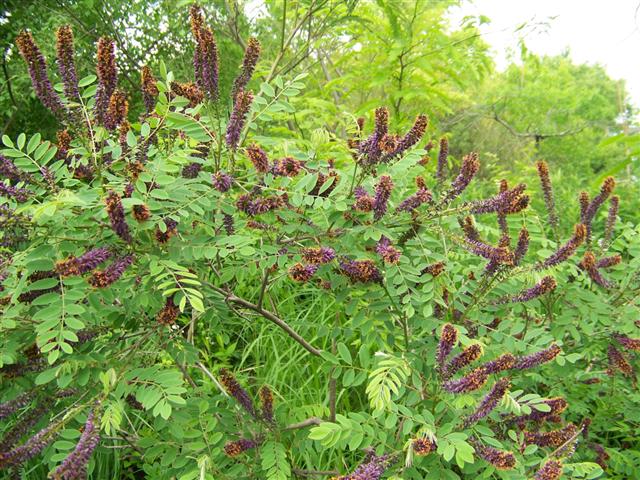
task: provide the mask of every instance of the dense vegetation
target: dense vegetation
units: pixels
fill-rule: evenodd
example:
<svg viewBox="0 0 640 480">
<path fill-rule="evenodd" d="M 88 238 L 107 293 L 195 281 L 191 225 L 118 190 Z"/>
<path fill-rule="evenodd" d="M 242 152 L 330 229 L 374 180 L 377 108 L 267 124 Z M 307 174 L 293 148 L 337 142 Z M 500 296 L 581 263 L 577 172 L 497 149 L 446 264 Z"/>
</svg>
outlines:
<svg viewBox="0 0 640 480">
<path fill-rule="evenodd" d="M 568 56 L 541 58 L 525 50 L 505 72 L 496 72 L 474 18 L 455 31 L 448 25 L 446 12 L 455 2 L 268 1 L 252 19 L 235 2 L 213 2 L 204 8 L 190 2 L 46 1 L 29 3 L 9 1 L 2 14 L 3 61 L 0 234 L 0 473 L 4 478 L 331 479 L 634 478 L 640 466 L 640 411 L 635 369 L 640 351 L 640 227 L 638 223 L 638 133 L 623 84 L 610 79 L 601 67 L 572 64 Z"/>
</svg>

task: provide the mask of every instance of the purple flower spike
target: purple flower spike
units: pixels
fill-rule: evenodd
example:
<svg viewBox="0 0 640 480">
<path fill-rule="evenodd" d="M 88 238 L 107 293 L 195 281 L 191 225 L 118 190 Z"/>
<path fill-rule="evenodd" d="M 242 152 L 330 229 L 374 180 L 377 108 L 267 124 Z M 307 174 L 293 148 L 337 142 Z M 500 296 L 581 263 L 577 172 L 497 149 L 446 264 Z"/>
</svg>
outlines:
<svg viewBox="0 0 640 480">
<path fill-rule="evenodd" d="M 479 169 L 480 165 L 477 153 L 473 152 L 463 158 L 462 166 L 458 175 L 451 184 L 451 188 L 444 197 L 443 202 L 448 203 L 458 197 L 467 187 L 475 176 Z"/>
<path fill-rule="evenodd" d="M 394 185 L 391 177 L 387 175 L 383 175 L 376 186 L 375 191 L 375 195 L 373 204 L 374 220 L 377 221 L 383 217 L 387 210 L 387 204 L 391 194 Z"/>
<path fill-rule="evenodd" d="M 451 352 L 458 342 L 459 331 L 452 325 L 448 323 L 443 326 L 437 349 L 436 359 L 436 363 L 439 369 L 442 371 L 444 370 L 444 363 Z"/>
<path fill-rule="evenodd" d="M 93 409 L 88 416 L 81 436 L 75 448 L 66 458 L 63 462 L 53 473 L 52 478 L 58 480 L 78 480 L 85 479 L 87 475 L 87 465 L 93 452 L 100 442 L 99 428 L 96 424 L 95 413 Z"/>
<path fill-rule="evenodd" d="M 3 419 L 11 415 L 21 408 L 29 404 L 34 396 L 33 392 L 26 392 L 9 401 L 0 404 L 0 419 Z"/>
<path fill-rule="evenodd" d="M 54 438 L 54 434 L 57 430 L 58 425 L 54 424 L 49 424 L 29 439 L 23 444 L 8 451 L 0 453 L 0 469 L 21 465 L 38 455 L 48 444 L 52 442 Z"/>
<path fill-rule="evenodd" d="M 246 411 L 254 417 L 256 417 L 256 411 L 252 401 L 248 393 L 240 385 L 231 372 L 223 368 L 219 370 L 220 382 L 224 387 L 228 394 L 234 397 Z"/>
<path fill-rule="evenodd" d="M 307 248 L 303 249 L 302 254 L 304 261 L 310 264 L 315 264 L 315 265 L 328 263 L 335 259 L 336 257 L 335 251 L 329 247 L 317 247 L 315 248 Z"/>
<path fill-rule="evenodd" d="M 235 98 L 234 106 L 227 126 L 225 139 L 228 149 L 235 150 L 238 146 L 241 133 L 246 121 L 247 113 L 248 115 L 253 99 L 253 95 L 251 91 L 240 91 Z"/>
<path fill-rule="evenodd" d="M 31 33 L 23 30 L 18 36 L 16 42 L 20 53 L 28 66 L 32 84 L 36 94 L 45 107 L 57 116 L 61 116 L 64 112 L 64 108 L 60 98 L 53 88 L 48 77 L 46 62 L 39 48 L 35 42 Z"/>
<path fill-rule="evenodd" d="M 75 101 L 80 99 L 78 88 L 78 84 L 74 58 L 75 54 L 73 32 L 69 24 L 59 28 L 56 32 L 57 41 L 56 45 L 57 51 L 57 62 L 61 78 L 63 80 L 65 96 L 70 100 Z"/>
<path fill-rule="evenodd" d="M 241 439 L 235 441 L 227 442 L 223 449 L 225 454 L 230 457 L 236 457 L 245 452 L 258 446 L 259 444 L 257 441 L 249 439 Z"/>
<path fill-rule="evenodd" d="M 380 240 L 376 246 L 376 253 L 378 253 L 385 263 L 390 264 L 396 264 L 400 260 L 401 252 L 393 246 L 388 238 L 383 236 Z"/>
<path fill-rule="evenodd" d="M 488 375 L 484 368 L 478 367 L 466 375 L 458 379 L 450 380 L 442 384 L 444 390 L 450 393 L 467 393 L 481 388 L 486 382 L 488 378 Z"/>
<path fill-rule="evenodd" d="M 29 190 L 24 189 L 11 186 L 4 183 L 0 182 L 0 195 L 5 197 L 12 198 L 19 203 L 23 203 L 27 201 L 31 193 Z"/>
<path fill-rule="evenodd" d="M 563 469 L 561 462 L 556 460 L 549 460 L 535 473 L 534 480 L 558 480 L 561 478 Z"/>
<path fill-rule="evenodd" d="M 127 255 L 117 259 L 103 271 L 95 271 L 92 276 L 88 280 L 89 284 L 96 288 L 104 288 L 116 282 L 123 274 L 126 269 L 132 264 L 134 259 L 133 255 Z"/>
<path fill-rule="evenodd" d="M 105 200 L 108 215 L 114 232 L 127 243 L 132 243 L 132 238 L 129 231 L 129 228 L 124 216 L 124 210 L 122 205 L 120 196 L 113 191 L 109 191 L 107 198 Z"/>
<path fill-rule="evenodd" d="M 472 425 L 488 415 L 494 410 L 507 392 L 510 387 L 510 380 L 504 377 L 496 382 L 489 393 L 484 398 L 473 414 L 466 418 L 464 422 L 465 427 Z"/>
<path fill-rule="evenodd" d="M 111 253 L 108 248 L 102 247 L 88 251 L 79 257 L 71 257 L 66 260 L 57 263 L 55 270 L 60 276 L 67 276 L 82 275 L 94 269 L 99 265 L 111 257 Z"/>
<path fill-rule="evenodd" d="M 551 361 L 560 354 L 562 350 L 557 344 L 554 343 L 546 349 L 540 351 L 533 354 L 517 357 L 514 366 L 511 368 L 518 370 L 530 369 Z"/>
<path fill-rule="evenodd" d="M 231 189 L 233 182 L 233 177 L 230 175 L 222 171 L 219 171 L 212 175 L 212 179 L 213 187 L 217 190 L 224 193 Z"/>
<path fill-rule="evenodd" d="M 235 97 L 238 92 L 245 89 L 252 76 L 260 56 L 261 46 L 257 39 L 253 37 L 248 39 L 243 61 L 241 74 L 235 79 L 231 97 Z"/>
<path fill-rule="evenodd" d="M 104 123 L 111 97 L 116 88 L 117 80 L 117 71 L 115 55 L 115 45 L 113 40 L 103 37 L 98 40 L 97 51 L 97 63 L 96 68 L 98 80 L 98 84 L 95 101 L 95 107 L 97 119 L 100 124 Z"/>
</svg>

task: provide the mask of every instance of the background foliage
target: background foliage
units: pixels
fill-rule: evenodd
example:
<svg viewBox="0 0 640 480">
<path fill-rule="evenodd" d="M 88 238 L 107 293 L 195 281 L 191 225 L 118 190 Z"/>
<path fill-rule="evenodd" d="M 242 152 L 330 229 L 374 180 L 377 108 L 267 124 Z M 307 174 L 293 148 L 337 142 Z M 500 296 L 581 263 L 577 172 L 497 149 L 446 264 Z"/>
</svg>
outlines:
<svg viewBox="0 0 640 480">
<path fill-rule="evenodd" d="M 30 190 L 27 202 L 2 195 L 2 305 L 0 362 L 2 455 L 48 426 L 57 434 L 39 456 L 8 472 L 21 478 L 47 478 L 82 441 L 89 413 L 95 411 L 102 439 L 88 462 L 89 478 L 487 478 L 526 479 L 555 457 L 563 461 L 565 478 L 632 478 L 640 467 L 638 392 L 635 379 L 638 346 L 618 340 L 639 337 L 638 124 L 623 83 L 609 78 L 601 67 L 573 64 L 568 56 L 539 57 L 525 49 L 503 73 L 498 71 L 476 26 L 487 18 L 469 18 L 459 27 L 448 24 L 447 10 L 457 2 L 281 0 L 261 4 L 214 1 L 202 5 L 206 22 L 214 30 L 219 51 L 220 97 L 199 102 L 171 93 L 171 82 L 194 82 L 190 1 L 45 0 L 34 2 L 10 1 L 2 6 L 1 154 L 22 172 L 17 179 L 3 166 L 3 186 Z M 64 154 L 56 134 L 62 123 L 39 102 L 14 40 L 28 28 L 47 59 L 53 84 L 57 84 L 55 28 L 72 25 L 82 102 L 65 104 L 74 114 L 62 120 L 73 140 Z M 480 391 L 449 393 L 437 356 L 445 323 L 457 326 L 460 349 L 481 344 L 483 355 L 455 379 L 506 353 L 520 359 L 558 344 L 563 352 L 532 369 L 501 368 Z M 496 247 L 505 233 L 492 214 L 474 214 L 475 229 L 461 226 L 477 200 L 494 197 L 503 178 L 511 188 L 526 181 L 530 207 L 506 217 L 513 251 L 523 225 L 530 234 L 528 253 L 519 266 L 488 267 L 470 239 Z M 110 36 L 117 48 L 118 86 L 127 92 L 129 129 L 109 130 L 94 115 L 96 40 Z M 595 213 L 591 235 L 568 260 L 546 270 L 538 266 L 571 238 L 581 218 L 578 194 L 586 190 L 594 200 L 608 176 L 615 176 L 620 205 L 614 230 L 607 228 L 609 200 Z M 431 122 L 419 144 L 382 163 L 356 147 L 374 131 L 374 109 L 384 105 L 389 111 L 389 133 L 405 136 L 419 114 L 427 114 Z M 248 87 L 255 93 L 238 148 L 224 142 L 235 102 L 230 94 L 250 35 L 258 38 L 263 50 Z M 114 283 L 98 289 L 94 271 L 63 275 L 60 263 L 100 246 L 113 256 L 98 271 L 131 254 L 134 261 Z M 394 181 L 387 212 L 379 219 L 354 207 L 356 185 L 378 198 L 385 174 Z M 459 199 L 443 201 L 470 151 L 478 152 L 481 168 Z M 511 386 L 492 412 L 475 424 L 464 424 L 497 382 L 508 376 Z M 621 264 L 601 272 L 611 284 L 601 285 L 579 265 L 588 250 L 599 259 L 620 254 Z M 119 194 L 132 241 L 116 234 L 105 204 L 109 191 Z M 160 94 L 151 115 L 146 112 L 139 76 L 143 64 L 152 68 Z M 535 163 L 548 162 L 559 222 L 552 224 Z M 560 418 L 522 424 L 522 416 L 547 413 L 546 399 L 564 397 L 569 405 Z M 395 210 L 419 189 L 417 177 L 424 178 L 433 198 L 410 213 Z M 500 469 L 481 454 L 488 446 L 513 453 L 518 462 L 513 469 Z M 557 287 L 525 302 L 505 302 L 548 277 L 554 277 Z M 528 442 L 525 431 L 551 431 L 567 427 L 562 443 Z M 304 248 L 330 247 L 337 257 L 311 269 Z M 256 143 L 269 155 L 269 172 L 258 172 L 247 147 Z M 344 265 L 357 259 L 375 264 L 355 277 Z M 296 172 L 281 174 L 274 166 L 288 157 Z M 232 188 L 225 190 L 212 175 L 232 174 Z M 10 402 L 26 392 L 29 397 L 9 416 Z M 148 207 L 148 219 L 136 222 L 134 208 Z M 256 214 L 242 199 L 273 210 Z M 82 177 L 80 164 L 93 168 L 92 178 Z M 442 155 L 442 138 L 448 138 L 448 156 Z M 613 345 L 630 364 L 610 353 Z"/>
</svg>

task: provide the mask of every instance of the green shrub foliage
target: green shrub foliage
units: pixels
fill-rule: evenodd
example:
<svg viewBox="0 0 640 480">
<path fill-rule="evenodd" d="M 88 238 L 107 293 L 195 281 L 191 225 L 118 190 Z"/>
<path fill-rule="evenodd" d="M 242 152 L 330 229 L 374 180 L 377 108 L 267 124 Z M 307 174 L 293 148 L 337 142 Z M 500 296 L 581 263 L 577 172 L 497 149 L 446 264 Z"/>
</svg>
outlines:
<svg viewBox="0 0 640 480">
<path fill-rule="evenodd" d="M 539 161 L 531 186 L 482 177 L 482 159 L 472 152 L 461 159 L 450 157 L 447 139 L 428 141 L 428 116 L 419 114 L 410 130 L 397 131 L 383 106 L 368 120 L 354 118 L 346 139 L 317 130 L 306 139 L 287 133 L 287 122 L 295 121 L 296 97 L 304 86 L 304 73 L 261 83 L 252 78 L 260 53 L 260 43 L 250 38 L 230 99 L 220 94 L 218 43 L 197 5 L 190 12 L 194 46 L 194 78 L 177 80 L 162 62 L 159 73 L 141 69 L 141 92 L 146 111 L 136 120 L 128 114 L 128 93 L 120 88 L 114 41 L 104 37 L 97 43 L 96 72 L 77 80 L 71 28 L 57 30 L 58 86 L 30 32 L 16 39 L 39 99 L 63 124 L 55 140 L 36 134 L 2 138 L 1 163 L 2 277 L 0 364 L 2 436 L 0 469 L 29 478 L 164 478 L 168 479 L 243 478 L 430 479 L 487 478 L 524 479 L 597 478 L 605 471 L 630 479 L 640 464 L 636 433 L 640 422 L 634 365 L 640 344 L 637 333 L 640 250 L 638 227 L 619 220 L 614 178 L 605 179 L 599 191 L 576 192 L 574 204 L 556 205 L 547 164 Z M 528 207 L 533 194 L 545 200 L 543 212 Z"/>
</svg>

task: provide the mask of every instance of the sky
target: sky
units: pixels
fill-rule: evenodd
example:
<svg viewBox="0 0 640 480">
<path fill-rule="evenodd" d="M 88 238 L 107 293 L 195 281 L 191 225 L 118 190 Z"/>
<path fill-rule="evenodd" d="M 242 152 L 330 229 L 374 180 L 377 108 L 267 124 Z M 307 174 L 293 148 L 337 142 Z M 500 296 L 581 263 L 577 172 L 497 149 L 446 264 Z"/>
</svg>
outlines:
<svg viewBox="0 0 640 480">
<path fill-rule="evenodd" d="M 450 12 L 453 26 L 465 16 L 485 15 L 491 19 L 491 23 L 480 26 L 483 37 L 494 51 L 498 68 L 502 69 L 508 62 L 509 51 L 517 53 L 517 41 L 524 35 L 527 48 L 537 54 L 557 55 L 568 49 L 573 60 L 578 63 L 601 64 L 613 79 L 624 79 L 634 105 L 640 108 L 640 0 L 471 0 Z M 528 26 L 519 31 L 515 30 L 526 21 Z"/>
</svg>

